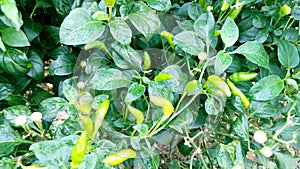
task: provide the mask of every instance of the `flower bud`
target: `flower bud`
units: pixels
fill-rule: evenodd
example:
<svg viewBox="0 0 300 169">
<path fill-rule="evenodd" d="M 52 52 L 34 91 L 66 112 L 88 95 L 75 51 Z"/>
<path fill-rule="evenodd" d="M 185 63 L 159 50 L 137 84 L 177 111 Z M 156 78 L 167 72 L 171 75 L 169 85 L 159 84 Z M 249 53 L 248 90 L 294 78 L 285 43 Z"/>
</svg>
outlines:
<svg viewBox="0 0 300 169">
<path fill-rule="evenodd" d="M 262 144 L 267 141 L 267 137 L 266 133 L 262 130 L 257 130 L 254 134 L 254 140 L 259 143 Z"/>
<path fill-rule="evenodd" d="M 20 115 L 22 116 L 18 116 L 14 121 L 17 126 L 21 126 L 25 124 L 26 124 L 27 121 L 27 117 L 24 115 Z"/>
<path fill-rule="evenodd" d="M 30 119 L 35 122 L 37 121 L 41 121 L 42 119 L 42 113 L 40 112 L 35 112 L 30 115 Z"/>
<path fill-rule="evenodd" d="M 266 157 L 271 157 L 273 154 L 272 149 L 268 146 L 266 146 L 264 147 L 259 151 Z"/>
</svg>

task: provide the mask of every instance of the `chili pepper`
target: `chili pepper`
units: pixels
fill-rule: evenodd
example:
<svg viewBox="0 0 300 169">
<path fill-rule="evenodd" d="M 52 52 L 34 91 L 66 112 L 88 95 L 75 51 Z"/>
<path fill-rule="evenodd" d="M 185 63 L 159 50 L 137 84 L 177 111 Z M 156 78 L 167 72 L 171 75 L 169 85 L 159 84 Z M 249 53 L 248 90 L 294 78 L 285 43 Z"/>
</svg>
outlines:
<svg viewBox="0 0 300 169">
<path fill-rule="evenodd" d="M 216 30 L 214 33 L 214 37 L 218 37 L 221 33 L 221 30 Z"/>
<path fill-rule="evenodd" d="M 115 153 L 109 155 L 105 157 L 102 161 L 104 163 L 109 165 L 110 166 L 118 165 L 119 164 L 131 158 L 135 158 L 136 156 L 136 152 L 134 150 L 130 149 L 124 149 L 122 150 L 121 150 Z"/>
<path fill-rule="evenodd" d="M 147 51 L 144 51 L 144 70 L 148 70 L 150 68 L 151 64 L 151 60 L 150 56 Z"/>
<path fill-rule="evenodd" d="M 165 98 L 164 98 L 160 96 L 150 96 L 150 102 L 157 106 L 162 107 L 164 112 L 164 116 L 169 117 L 172 113 L 174 109 L 174 108 L 171 102 Z"/>
<path fill-rule="evenodd" d="M 71 163 L 71 169 L 74 169 L 79 168 L 79 167 L 84 159 L 85 154 L 86 152 L 88 141 L 88 137 L 86 131 L 82 132 L 77 141 L 75 145 L 72 150 L 71 157 L 72 162 Z"/>
<path fill-rule="evenodd" d="M 192 93 L 197 87 L 197 82 L 199 81 L 195 80 L 191 80 L 193 81 L 188 82 L 185 87 L 184 90 L 184 92 L 188 93 Z"/>
<path fill-rule="evenodd" d="M 102 122 L 104 119 L 109 107 L 110 103 L 110 101 L 108 100 L 104 100 L 106 101 L 103 101 L 96 111 L 95 114 L 94 125 L 93 134 L 93 138 L 94 138 L 102 123 Z"/>
<path fill-rule="evenodd" d="M 226 1 L 228 0 L 223 0 L 221 8 L 221 11 L 223 11 L 227 10 L 230 6 L 230 4 Z"/>
<path fill-rule="evenodd" d="M 220 90 L 228 97 L 229 97 L 231 96 L 231 92 L 228 86 L 225 81 L 221 78 L 215 75 L 212 75 L 208 77 L 207 82 L 208 83 L 210 82 L 216 87 Z M 204 86 L 208 86 L 206 85 L 204 84 Z"/>
<path fill-rule="evenodd" d="M 137 124 L 141 124 L 144 120 L 144 114 L 139 110 L 135 108 L 130 105 L 127 105 L 127 107 L 130 113 L 136 118 L 137 122 Z"/>
<path fill-rule="evenodd" d="M 236 72 L 234 73 L 229 77 L 230 79 L 231 80 L 235 82 L 237 82 L 248 81 L 253 79 L 259 74 L 255 72 Z"/>
<path fill-rule="evenodd" d="M 86 131 L 89 138 L 92 139 L 93 137 L 93 123 L 91 118 L 87 116 L 83 115 L 80 113 L 79 114 L 79 118 L 81 121 L 83 126 L 81 127 L 85 130 L 83 131 Z"/>
<path fill-rule="evenodd" d="M 91 110 L 91 108 L 89 104 L 85 103 L 78 105 L 78 110 L 82 113 L 87 115 L 90 114 Z"/>
<path fill-rule="evenodd" d="M 165 31 L 161 32 L 160 35 L 166 39 L 170 45 L 173 50 L 174 48 L 174 44 L 173 39 L 174 35 L 172 33 Z"/>
<path fill-rule="evenodd" d="M 243 7 L 243 5 L 241 5 L 237 7 L 232 11 L 230 12 L 229 17 L 233 19 L 233 20 L 238 16 L 241 11 Z"/>
<path fill-rule="evenodd" d="M 154 79 L 157 83 L 158 82 L 169 80 L 172 79 L 172 75 L 168 73 L 161 73 L 157 75 Z"/>
<path fill-rule="evenodd" d="M 116 1 L 117 0 L 104 0 L 104 1 L 106 5 L 106 6 L 110 7 L 114 6 L 114 5 Z"/>
<path fill-rule="evenodd" d="M 283 4 L 285 5 L 281 6 L 279 14 L 280 14 L 280 17 L 282 17 L 290 14 L 292 10 L 291 9 L 287 4 Z"/>
<path fill-rule="evenodd" d="M 239 96 L 242 102 L 242 103 L 246 109 L 249 107 L 250 103 L 248 99 L 241 90 L 236 87 L 233 82 L 232 82 L 228 79 L 227 78 L 227 83 L 232 92 L 235 96 Z"/>
</svg>

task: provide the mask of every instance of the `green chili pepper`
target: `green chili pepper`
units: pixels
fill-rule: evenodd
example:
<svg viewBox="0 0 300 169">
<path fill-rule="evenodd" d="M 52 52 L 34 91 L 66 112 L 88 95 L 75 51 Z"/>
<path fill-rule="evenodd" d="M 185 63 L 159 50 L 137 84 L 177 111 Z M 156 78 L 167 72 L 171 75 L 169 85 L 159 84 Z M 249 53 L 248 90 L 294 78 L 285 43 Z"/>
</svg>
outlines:
<svg viewBox="0 0 300 169">
<path fill-rule="evenodd" d="M 79 167 L 84 159 L 85 154 L 86 152 L 88 141 L 88 137 L 86 131 L 82 132 L 77 141 L 75 145 L 72 150 L 71 157 L 72 162 L 71 163 L 71 169 L 74 169 L 79 168 Z"/>
<path fill-rule="evenodd" d="M 149 136 L 152 136 L 158 128 L 164 121 L 170 117 L 174 110 L 174 108 L 171 102 L 165 98 L 164 98 L 160 96 L 150 96 L 150 102 L 157 106 L 162 107 L 163 109 L 163 110 L 164 115 L 163 116 L 153 129 L 150 133 Z"/>
<path fill-rule="evenodd" d="M 174 108 L 171 102 L 165 98 L 164 98 L 160 96 L 150 96 L 150 102 L 157 106 L 162 107 L 164 112 L 164 116 L 169 117 L 172 113 L 174 109 Z"/>
<path fill-rule="evenodd" d="M 218 37 L 221 33 L 221 30 L 216 30 L 214 33 L 214 37 Z"/>
<path fill-rule="evenodd" d="M 172 33 L 165 31 L 161 32 L 160 35 L 166 39 L 170 45 L 173 50 L 174 48 L 174 44 L 173 39 L 174 35 Z"/>
<path fill-rule="evenodd" d="M 184 90 L 184 92 L 188 93 L 192 93 L 197 87 L 198 80 L 197 82 L 197 80 L 193 80 L 189 82 L 188 82 L 185 87 Z"/>
<path fill-rule="evenodd" d="M 104 0 L 104 1 L 106 5 L 106 6 L 110 7 L 114 6 L 114 5 L 116 1 L 117 0 Z"/>
<path fill-rule="evenodd" d="M 220 90 L 228 97 L 229 97 L 231 96 L 231 92 L 228 86 L 225 81 L 221 78 L 215 75 L 212 75 L 208 77 L 207 82 L 208 83 L 210 82 Z M 206 85 L 204 84 L 204 86 L 208 86 Z"/>
<path fill-rule="evenodd" d="M 150 68 L 151 64 L 151 60 L 150 56 L 147 51 L 144 51 L 144 70 L 148 70 Z"/>
<path fill-rule="evenodd" d="M 228 0 L 223 0 L 222 4 L 221 11 L 223 11 L 227 10 L 230 6 L 230 4 L 226 1 Z"/>
<path fill-rule="evenodd" d="M 142 112 L 139 110 L 135 108 L 130 105 L 127 105 L 127 107 L 130 113 L 136 118 L 137 122 L 137 124 L 141 124 L 144 120 L 144 116 L 143 112 Z"/>
<path fill-rule="evenodd" d="M 91 110 L 91 108 L 89 104 L 85 103 L 78 105 L 78 110 L 82 113 L 87 115 L 90 114 Z"/>
<path fill-rule="evenodd" d="M 251 72 L 237 72 L 233 73 L 229 78 L 231 78 L 229 79 L 235 82 L 248 81 L 254 79 L 258 74 L 259 73 Z"/>
<path fill-rule="evenodd" d="M 287 4 L 283 4 L 285 5 L 281 6 L 279 14 L 280 14 L 280 17 L 282 17 L 290 14 L 292 10 L 291 9 Z"/>
<path fill-rule="evenodd" d="M 238 16 L 241 11 L 243 7 L 243 5 L 241 5 L 237 7 L 232 11 L 230 12 L 229 17 L 233 19 L 233 20 Z"/>
<path fill-rule="evenodd" d="M 104 100 L 106 101 L 103 101 L 96 111 L 95 114 L 94 124 L 93 137 L 94 138 L 102 123 L 102 122 L 104 119 L 109 107 L 110 103 L 110 101 L 108 100 Z"/>
<path fill-rule="evenodd" d="M 158 82 L 169 80 L 172 79 L 172 75 L 168 73 L 161 73 L 157 75 L 154 79 L 157 83 Z"/>
<path fill-rule="evenodd" d="M 93 137 L 93 122 L 91 118 L 87 116 L 83 115 L 79 113 L 79 119 L 80 119 L 82 123 L 82 127 L 84 130 L 85 131 L 86 131 L 89 138 L 92 139 Z"/>
<path fill-rule="evenodd" d="M 227 83 L 232 92 L 235 96 L 239 96 L 242 102 L 243 105 L 247 110 L 250 105 L 250 101 L 248 99 L 241 90 L 236 87 L 233 82 L 232 82 L 228 79 L 227 78 Z"/>
<path fill-rule="evenodd" d="M 105 157 L 102 161 L 104 163 L 109 165 L 110 166 L 114 166 L 119 164 L 131 158 L 135 158 L 136 156 L 136 152 L 134 150 L 130 149 L 124 149 L 122 150 L 121 150 L 115 153 L 109 155 Z"/>
</svg>

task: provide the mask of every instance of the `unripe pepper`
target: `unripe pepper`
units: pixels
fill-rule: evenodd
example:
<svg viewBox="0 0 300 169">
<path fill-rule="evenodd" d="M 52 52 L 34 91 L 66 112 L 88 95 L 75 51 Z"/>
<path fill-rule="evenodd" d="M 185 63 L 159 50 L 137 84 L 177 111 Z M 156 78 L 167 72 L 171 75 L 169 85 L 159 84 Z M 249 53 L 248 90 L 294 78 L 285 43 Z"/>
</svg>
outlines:
<svg viewBox="0 0 300 169">
<path fill-rule="evenodd" d="M 72 150 L 71 157 L 72 162 L 71 163 L 71 169 L 75 169 L 79 168 L 79 167 L 84 159 L 85 154 L 86 152 L 88 141 L 88 137 L 86 131 L 82 132 L 77 141 L 75 145 Z"/>
<path fill-rule="evenodd" d="M 152 136 L 160 125 L 167 119 L 170 117 L 174 110 L 174 108 L 171 102 L 165 98 L 164 98 L 160 96 L 150 96 L 150 102 L 157 106 L 162 107 L 163 109 L 163 114 L 164 114 L 162 118 L 160 120 L 156 125 L 152 131 L 150 132 L 149 136 Z"/>
<path fill-rule="evenodd" d="M 149 53 L 146 51 L 144 51 L 144 70 L 148 70 L 150 68 L 151 64 L 151 59 Z"/>
<path fill-rule="evenodd" d="M 192 93 L 197 87 L 197 80 L 191 80 L 193 81 L 188 82 L 185 87 L 184 90 L 184 92 L 188 93 Z"/>
<path fill-rule="evenodd" d="M 161 73 L 157 75 L 154 79 L 157 83 L 158 82 L 169 80 L 172 79 L 172 75 L 168 73 Z"/>
<path fill-rule="evenodd" d="M 227 83 L 232 92 L 235 96 L 239 96 L 242 102 L 243 106 L 247 109 L 248 109 L 250 105 L 250 101 L 248 99 L 241 90 L 237 88 L 234 84 L 235 83 L 233 83 L 228 79 L 227 78 Z"/>
<path fill-rule="evenodd" d="M 127 107 L 130 113 L 136 118 L 137 122 L 137 124 L 141 124 L 144 120 L 144 114 L 139 110 L 135 108 L 130 105 L 127 105 Z"/>
<path fill-rule="evenodd" d="M 253 79 L 259 74 L 255 72 L 236 72 L 234 73 L 229 77 L 230 79 L 231 80 L 235 82 L 237 82 L 248 81 Z"/>
<path fill-rule="evenodd" d="M 225 94 L 226 94 L 227 97 L 230 97 L 231 96 L 231 92 L 228 86 L 225 81 L 221 78 L 215 75 L 210 75 L 212 76 L 209 76 L 206 83 L 212 82 L 211 83 Z M 204 86 L 208 86 L 206 85 L 204 84 Z"/>
<path fill-rule="evenodd" d="M 80 112 L 79 114 L 79 119 L 80 119 L 82 123 L 82 127 L 84 131 L 86 131 L 89 138 L 92 139 L 93 137 L 93 131 L 94 127 L 92 119 L 88 116 L 82 115 Z"/>
<path fill-rule="evenodd" d="M 114 6 L 114 5 L 116 1 L 117 0 L 104 0 L 104 1 L 106 5 L 106 6 L 110 7 Z"/>
<path fill-rule="evenodd" d="M 124 149 L 122 150 L 121 150 L 115 153 L 109 155 L 105 157 L 102 161 L 104 163 L 109 165 L 110 166 L 114 166 L 119 164 L 131 158 L 135 158 L 136 156 L 136 152 L 134 150 L 130 149 Z"/>
<path fill-rule="evenodd" d="M 232 11 L 230 12 L 229 17 L 233 19 L 233 20 L 236 19 L 237 15 L 238 16 L 241 11 L 243 7 L 243 5 L 241 5 L 237 7 Z"/>
<path fill-rule="evenodd" d="M 226 1 L 228 0 L 223 0 L 222 2 L 221 11 L 223 11 L 227 10 L 230 6 L 230 4 Z"/>
<path fill-rule="evenodd" d="M 172 33 L 165 31 L 161 32 L 160 35 L 166 39 L 170 45 L 172 49 L 174 49 L 174 45 L 175 47 L 173 40 L 174 35 Z"/>
<path fill-rule="evenodd" d="M 94 138 L 97 132 L 102 124 L 102 122 L 104 119 L 108 110 L 110 103 L 110 101 L 108 100 L 106 100 L 102 102 L 98 108 L 95 113 L 94 125 L 93 134 L 93 138 Z"/>
</svg>

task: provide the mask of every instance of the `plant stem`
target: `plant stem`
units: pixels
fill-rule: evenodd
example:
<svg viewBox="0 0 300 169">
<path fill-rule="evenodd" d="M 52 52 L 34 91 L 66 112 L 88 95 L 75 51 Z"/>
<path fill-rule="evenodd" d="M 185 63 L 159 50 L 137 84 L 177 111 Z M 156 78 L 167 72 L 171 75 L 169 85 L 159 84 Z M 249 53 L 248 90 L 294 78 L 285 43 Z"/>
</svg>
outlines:
<svg viewBox="0 0 300 169">
<path fill-rule="evenodd" d="M 113 13 L 112 15 L 113 10 L 112 12 L 113 7 L 111 6 L 112 7 L 108 7 L 109 11 L 109 21 L 112 21 L 113 19 Z"/>
</svg>

